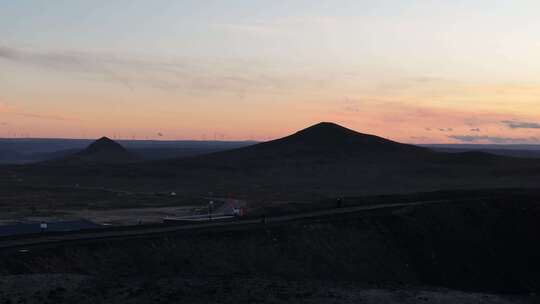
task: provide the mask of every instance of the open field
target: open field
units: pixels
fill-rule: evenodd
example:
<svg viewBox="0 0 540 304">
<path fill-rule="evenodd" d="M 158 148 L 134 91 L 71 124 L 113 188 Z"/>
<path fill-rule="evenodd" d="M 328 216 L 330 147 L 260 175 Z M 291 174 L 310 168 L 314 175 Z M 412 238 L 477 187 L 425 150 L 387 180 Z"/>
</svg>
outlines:
<svg viewBox="0 0 540 304">
<path fill-rule="evenodd" d="M 107 209 L 100 210 L 92 209 L 60 209 L 50 212 L 44 211 L 39 214 L 26 214 L 15 211 L 9 212 L 3 212 L 0 216 L 0 225 L 4 224 L 8 224 L 16 222 L 39 222 L 43 221 L 50 222 L 63 221 L 81 219 L 86 219 L 98 224 L 111 225 L 132 225 L 158 223 L 162 223 L 165 217 L 174 217 L 191 215 L 201 208 L 200 206 L 183 206 L 181 207 L 155 207 L 139 208 Z"/>
<path fill-rule="evenodd" d="M 109 287 L 99 283 L 92 276 L 61 274 L 38 274 L 34 275 L 16 275 L 0 276 L 0 302 L 39 304 L 47 302 L 58 303 L 134 303 L 169 303 L 179 301 L 185 303 L 288 303 L 323 304 L 329 303 L 404 304 L 428 303 L 439 304 L 518 304 L 533 303 L 534 299 L 528 296 L 510 295 L 499 295 L 475 292 L 466 292 L 440 288 L 417 288 L 387 289 L 365 286 L 353 283 L 339 284 L 325 281 L 309 280 L 297 281 L 272 278 L 262 278 L 237 276 L 233 277 L 178 277 L 155 279 L 136 278 L 119 282 Z M 89 288 L 94 286 L 95 292 Z"/>
<path fill-rule="evenodd" d="M 10 223 L 19 221 L 62 220 L 85 218 L 100 223 L 127 225 L 132 224 L 161 222 L 163 217 L 190 214 L 208 202 L 202 198 L 192 198 L 177 196 L 172 196 L 168 193 L 151 193 L 131 192 L 97 188 L 69 187 L 36 187 L 15 185 L 7 187 L 0 187 L 0 223 Z"/>
<path fill-rule="evenodd" d="M 4 280 L 31 280 L 35 276 L 56 273 L 49 291 L 61 301 L 77 299 L 77 295 L 82 296 L 81 301 L 128 301 L 189 299 L 194 302 L 250 303 L 254 301 L 273 303 L 292 299 L 307 303 L 370 301 L 405 302 L 450 303 L 458 299 L 464 303 L 535 303 L 531 293 L 538 293 L 540 283 L 536 275 L 540 266 L 536 258 L 540 252 L 538 236 L 539 196 L 510 194 L 505 197 L 499 194 L 496 198 L 471 200 L 457 198 L 450 202 L 385 209 L 377 212 L 357 213 L 353 216 L 318 217 L 308 220 L 253 225 L 250 229 L 184 231 L 173 234 L 161 234 L 135 239 L 97 240 L 90 242 L 76 242 L 53 246 L 36 247 L 29 252 L 16 254 L 3 252 L 0 267 Z M 12 295 L 14 291 L 6 288 L 6 294 Z"/>
</svg>

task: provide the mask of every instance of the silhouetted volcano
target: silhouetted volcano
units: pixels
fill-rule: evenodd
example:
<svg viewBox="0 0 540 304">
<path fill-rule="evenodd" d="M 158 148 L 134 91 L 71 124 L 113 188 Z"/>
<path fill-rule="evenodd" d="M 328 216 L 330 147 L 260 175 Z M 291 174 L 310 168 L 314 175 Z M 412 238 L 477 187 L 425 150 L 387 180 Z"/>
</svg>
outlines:
<svg viewBox="0 0 540 304">
<path fill-rule="evenodd" d="M 263 198 L 268 196 L 281 197 L 298 197 L 313 195 L 356 195 L 360 193 L 390 193 L 424 191 L 447 189 L 485 187 L 506 187 L 522 185 L 527 174 L 539 179 L 537 160 L 517 159 L 496 156 L 483 153 L 444 153 L 413 145 L 399 143 L 376 136 L 357 132 L 332 123 L 324 122 L 306 128 L 286 137 L 237 149 L 188 158 L 165 161 L 146 166 L 142 175 L 171 178 L 182 183 L 184 188 L 194 189 L 199 187 L 205 191 L 236 191 L 260 194 Z"/>
<path fill-rule="evenodd" d="M 218 161 L 234 166 L 238 164 L 248 165 L 253 162 L 263 165 L 266 161 L 271 167 L 277 162 L 309 162 L 322 160 L 336 162 L 345 162 L 353 160 L 362 162 L 379 161 L 387 162 L 408 159 L 416 159 L 432 155 L 434 152 L 426 148 L 396 142 L 372 135 L 360 133 L 333 123 L 322 122 L 282 138 L 242 148 L 199 157 L 198 160 L 209 161 Z"/>
<path fill-rule="evenodd" d="M 128 153 L 126 149 L 118 143 L 112 140 L 107 137 L 102 137 L 91 144 L 84 150 L 78 154 L 86 154 L 86 155 L 102 153 Z"/>
<path fill-rule="evenodd" d="M 63 162 L 74 163 L 118 163 L 131 162 L 137 160 L 136 156 L 127 151 L 122 145 L 106 137 L 102 137 L 91 144 L 88 147 L 81 151 L 62 159 Z"/>
<path fill-rule="evenodd" d="M 286 137 L 279 139 L 273 142 L 283 141 L 314 145 L 340 145 L 350 143 L 355 143 L 360 142 L 364 144 L 383 144 L 390 143 L 391 141 L 378 137 L 360 133 L 331 122 L 322 122 L 306 128 Z"/>
<path fill-rule="evenodd" d="M 68 182 L 81 177 L 93 182 L 129 185 L 143 178 L 145 187 L 173 187 L 195 197 L 209 192 L 220 193 L 244 193 L 265 200 L 269 198 L 310 198 L 353 195 L 398 193 L 452 189 L 537 186 L 540 181 L 540 166 L 537 160 L 508 158 L 482 153 L 452 153 L 436 152 L 430 149 L 396 142 L 379 137 L 357 132 L 332 123 L 317 124 L 282 138 L 241 148 L 186 158 L 147 162 L 129 163 L 138 159 L 115 142 L 105 138 L 97 141 L 84 150 L 55 163 L 57 167 L 53 171 L 43 166 L 28 166 L 18 169 L 21 175 L 46 178 L 52 175 Z M 104 164 L 96 166 L 85 166 L 89 164 Z"/>
<path fill-rule="evenodd" d="M 267 150 L 274 153 L 298 154 L 298 156 L 320 154 L 320 156 L 330 156 L 334 155 L 345 156 L 377 156 L 393 154 L 401 154 L 402 156 L 430 153 L 429 149 L 411 145 L 399 143 L 376 136 L 367 134 L 360 133 L 333 123 L 327 122 L 322 122 L 297 132 L 289 136 L 279 139 L 263 143 L 246 148 L 261 151 Z"/>
</svg>

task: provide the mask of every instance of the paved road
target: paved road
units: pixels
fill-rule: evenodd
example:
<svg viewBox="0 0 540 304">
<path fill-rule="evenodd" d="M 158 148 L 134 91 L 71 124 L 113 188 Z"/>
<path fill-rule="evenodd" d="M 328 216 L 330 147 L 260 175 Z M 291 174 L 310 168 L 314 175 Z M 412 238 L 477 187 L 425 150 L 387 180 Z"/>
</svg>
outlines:
<svg viewBox="0 0 540 304">
<path fill-rule="evenodd" d="M 54 235 L 47 235 L 28 237 L 6 240 L 0 240 L 0 250 L 11 249 L 24 249 L 41 245 L 59 245 L 60 243 L 96 240 L 109 240 L 148 237 L 153 235 L 186 231 L 194 231 L 204 229 L 225 230 L 229 229 L 248 228 L 254 226 L 284 223 L 293 221 L 314 219 L 334 215 L 341 215 L 367 211 L 396 208 L 420 205 L 435 204 L 449 202 L 449 200 L 436 200 L 432 201 L 423 201 L 403 203 L 383 204 L 340 208 L 323 210 L 286 215 L 266 217 L 264 224 L 262 218 L 217 222 L 210 222 L 169 226 L 155 226 L 151 227 L 135 226 L 122 230 L 109 230 L 105 228 L 98 231 L 84 232 Z"/>
</svg>

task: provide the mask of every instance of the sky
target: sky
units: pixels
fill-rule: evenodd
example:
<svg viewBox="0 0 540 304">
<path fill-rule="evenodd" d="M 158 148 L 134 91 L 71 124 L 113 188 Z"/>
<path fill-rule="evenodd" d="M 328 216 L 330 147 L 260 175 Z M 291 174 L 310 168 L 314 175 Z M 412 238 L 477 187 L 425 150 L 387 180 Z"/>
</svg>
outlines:
<svg viewBox="0 0 540 304">
<path fill-rule="evenodd" d="M 0 137 L 37 137 L 96 138 L 102 136 L 129 139 L 267 140 L 283 136 L 321 121 L 332 121 L 358 131 L 410 143 L 451 143 L 540 144 L 540 2 L 536 0 L 425 0 L 333 1 L 291 0 L 286 1 L 228 0 L 187 1 L 175 0 L 55 0 L 0 0 Z"/>
</svg>

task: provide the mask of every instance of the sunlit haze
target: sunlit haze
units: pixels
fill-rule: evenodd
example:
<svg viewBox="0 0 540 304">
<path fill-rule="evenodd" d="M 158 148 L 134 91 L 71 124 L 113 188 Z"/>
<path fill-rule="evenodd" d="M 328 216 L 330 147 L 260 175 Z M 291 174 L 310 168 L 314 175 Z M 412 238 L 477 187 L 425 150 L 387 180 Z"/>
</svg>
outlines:
<svg viewBox="0 0 540 304">
<path fill-rule="evenodd" d="M 37 137 L 96 138 L 104 135 L 128 139 L 266 140 L 280 137 L 320 121 L 332 121 L 358 131 L 410 143 L 540 143 L 540 2 L 536 0 L 508 1 L 490 0 L 456 1 L 299 1 L 137 1 L 131 0 L 57 1 L 19 0 L 0 2 L 0 137 Z"/>
</svg>

